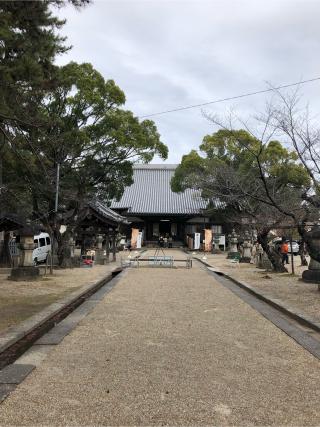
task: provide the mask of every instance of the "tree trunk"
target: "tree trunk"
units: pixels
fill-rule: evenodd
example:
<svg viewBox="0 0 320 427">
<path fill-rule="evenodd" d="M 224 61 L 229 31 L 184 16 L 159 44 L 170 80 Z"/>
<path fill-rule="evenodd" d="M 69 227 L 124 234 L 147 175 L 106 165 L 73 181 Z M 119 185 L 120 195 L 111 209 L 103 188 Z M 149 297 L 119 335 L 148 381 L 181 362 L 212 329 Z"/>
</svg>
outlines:
<svg viewBox="0 0 320 427">
<path fill-rule="evenodd" d="M 56 229 L 54 234 L 57 242 L 57 253 L 58 263 L 59 267 L 64 268 L 70 268 L 72 265 L 71 255 L 71 251 L 69 245 L 70 236 L 70 232 L 67 230 L 62 234 L 57 230 Z"/>
<path fill-rule="evenodd" d="M 300 226 L 298 226 L 298 231 L 300 235 L 302 238 L 302 242 L 304 242 L 306 246 L 307 251 L 311 258 L 320 263 L 320 252 L 318 249 L 317 245 L 315 245 L 313 240 L 312 233 L 305 230 L 305 226 L 304 225 Z"/>
<path fill-rule="evenodd" d="M 9 247 L 10 235 L 10 231 L 5 231 L 4 234 L 3 249 L 0 255 L 0 266 L 6 267 L 10 267 L 11 265 L 11 259 Z"/>
<path fill-rule="evenodd" d="M 288 271 L 282 263 L 281 257 L 279 253 L 277 253 L 274 249 L 269 246 L 268 241 L 268 234 L 270 230 L 265 230 L 260 233 L 258 233 L 257 238 L 259 243 L 262 247 L 264 251 L 267 255 L 272 265 L 275 272 L 277 273 L 281 273 L 286 272 Z"/>
</svg>

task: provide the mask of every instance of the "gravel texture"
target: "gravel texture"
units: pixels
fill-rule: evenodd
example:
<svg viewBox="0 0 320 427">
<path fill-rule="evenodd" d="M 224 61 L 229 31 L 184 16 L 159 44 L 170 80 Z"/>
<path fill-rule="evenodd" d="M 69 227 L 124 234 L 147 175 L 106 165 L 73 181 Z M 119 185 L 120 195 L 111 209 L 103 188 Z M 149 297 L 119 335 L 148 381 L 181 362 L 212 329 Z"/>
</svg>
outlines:
<svg viewBox="0 0 320 427">
<path fill-rule="evenodd" d="M 119 283 L 73 331 L 48 356 L 0 406 L 0 425 L 60 425 L 77 426 L 100 425 L 226 425 L 252 426 L 259 425 L 320 425 L 319 391 L 320 362 L 236 296 L 216 282 L 206 271 L 204 267 L 195 262 L 192 269 L 147 268 L 130 270 Z"/>
<path fill-rule="evenodd" d="M 233 264 L 226 258 L 226 254 L 206 254 L 206 262 L 213 266 L 218 270 L 222 271 L 238 280 L 248 284 L 259 292 L 268 297 L 279 299 L 286 305 L 298 312 L 311 318 L 316 322 L 320 322 L 320 294 L 317 284 L 306 283 L 301 280 L 302 273 L 307 267 L 300 267 L 300 257 L 294 257 L 296 275 L 293 276 L 289 273 L 278 273 L 266 272 L 255 267 L 255 265 L 243 263 L 237 264 Z M 291 265 L 287 265 L 288 270 L 291 271 Z M 203 257 L 203 254 L 198 257 Z"/>
</svg>

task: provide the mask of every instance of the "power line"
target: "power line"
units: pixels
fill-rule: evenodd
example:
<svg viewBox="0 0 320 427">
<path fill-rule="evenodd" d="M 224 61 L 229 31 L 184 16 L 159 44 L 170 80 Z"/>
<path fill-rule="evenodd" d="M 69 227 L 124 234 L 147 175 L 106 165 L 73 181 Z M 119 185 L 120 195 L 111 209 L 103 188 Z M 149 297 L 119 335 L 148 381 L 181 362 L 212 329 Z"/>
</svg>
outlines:
<svg viewBox="0 0 320 427">
<path fill-rule="evenodd" d="M 140 116 L 138 117 L 141 119 L 170 113 L 180 111 L 201 107 L 217 103 L 238 99 L 255 95 L 270 92 L 276 90 L 282 89 L 295 86 L 320 80 L 320 76 L 315 78 L 306 80 L 280 86 L 267 89 L 243 94 L 235 96 L 224 98 L 219 99 L 203 103 L 186 106 L 154 113 L 146 115 Z"/>
</svg>

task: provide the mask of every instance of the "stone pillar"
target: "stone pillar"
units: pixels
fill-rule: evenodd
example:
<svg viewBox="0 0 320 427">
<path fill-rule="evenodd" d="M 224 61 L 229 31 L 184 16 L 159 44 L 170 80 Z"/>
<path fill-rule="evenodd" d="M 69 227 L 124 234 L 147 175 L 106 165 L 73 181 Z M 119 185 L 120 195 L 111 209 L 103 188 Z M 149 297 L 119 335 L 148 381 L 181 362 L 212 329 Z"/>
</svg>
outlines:
<svg viewBox="0 0 320 427">
<path fill-rule="evenodd" d="M 111 260 L 116 261 L 116 232 L 114 229 L 112 236 L 112 251 L 113 259 Z"/>
<path fill-rule="evenodd" d="M 310 257 L 310 261 L 308 269 L 303 272 L 302 276 L 302 280 L 305 282 L 318 283 L 318 288 L 320 291 L 320 263 Z M 312 245 L 312 246 L 318 253 L 319 255 L 320 251 L 320 227 L 319 225 L 315 227 L 308 234 L 308 241 L 310 238 Z"/>
<path fill-rule="evenodd" d="M 257 248 L 256 263 L 256 267 L 259 268 L 263 268 L 262 264 L 262 260 L 264 252 L 264 251 L 261 245 L 259 244 Z"/>
<path fill-rule="evenodd" d="M 271 261 L 270 261 L 268 256 L 266 252 L 263 252 L 262 258 L 261 261 L 261 266 L 260 268 L 270 271 L 274 270 L 273 269 L 273 267 Z"/>
<path fill-rule="evenodd" d="M 97 264 L 104 265 L 105 263 L 105 259 L 103 247 L 102 243 L 103 241 L 103 236 L 100 234 L 98 234 L 96 238 L 96 244 L 97 248 L 96 253 L 96 260 Z"/>
<path fill-rule="evenodd" d="M 238 241 L 238 236 L 235 231 L 234 229 L 233 229 L 231 234 L 227 237 L 229 237 L 229 242 L 230 246 L 229 251 L 227 257 L 229 259 L 236 259 L 236 258 L 240 259 L 240 254 L 238 251 L 237 245 Z"/>
<path fill-rule="evenodd" d="M 110 236 L 108 231 L 106 235 L 105 234 L 106 245 L 105 243 L 106 249 L 106 262 L 109 263 L 110 261 Z"/>
<path fill-rule="evenodd" d="M 29 220 L 27 220 L 26 225 L 22 230 L 20 234 L 20 262 L 18 267 L 12 269 L 10 279 L 17 281 L 24 281 L 33 280 L 39 276 L 39 269 L 34 266 L 33 255 L 33 251 L 35 247 L 34 240 L 34 231 Z"/>
<path fill-rule="evenodd" d="M 249 233 L 246 231 L 244 236 L 243 251 L 242 256 L 240 260 L 240 262 L 245 263 L 250 263 L 252 254 L 252 245 Z"/>
<path fill-rule="evenodd" d="M 71 266 L 74 266 L 75 264 L 75 241 L 73 237 L 71 236 L 68 243 L 70 254 L 70 260 Z"/>
<path fill-rule="evenodd" d="M 71 236 L 69 240 L 70 256 L 72 260 L 74 259 L 75 255 L 75 241 L 73 237 Z"/>
</svg>

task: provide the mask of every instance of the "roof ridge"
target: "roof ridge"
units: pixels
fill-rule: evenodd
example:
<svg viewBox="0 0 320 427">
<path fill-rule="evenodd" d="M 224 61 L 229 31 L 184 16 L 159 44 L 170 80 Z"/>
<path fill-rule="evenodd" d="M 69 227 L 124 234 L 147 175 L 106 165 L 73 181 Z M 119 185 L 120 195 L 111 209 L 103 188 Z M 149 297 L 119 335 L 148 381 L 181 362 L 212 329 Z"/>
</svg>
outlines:
<svg viewBox="0 0 320 427">
<path fill-rule="evenodd" d="M 133 169 L 137 170 L 138 169 L 142 169 L 159 170 L 164 170 L 168 169 L 173 170 L 177 168 L 178 164 L 140 164 L 138 163 L 133 165 Z"/>
</svg>

